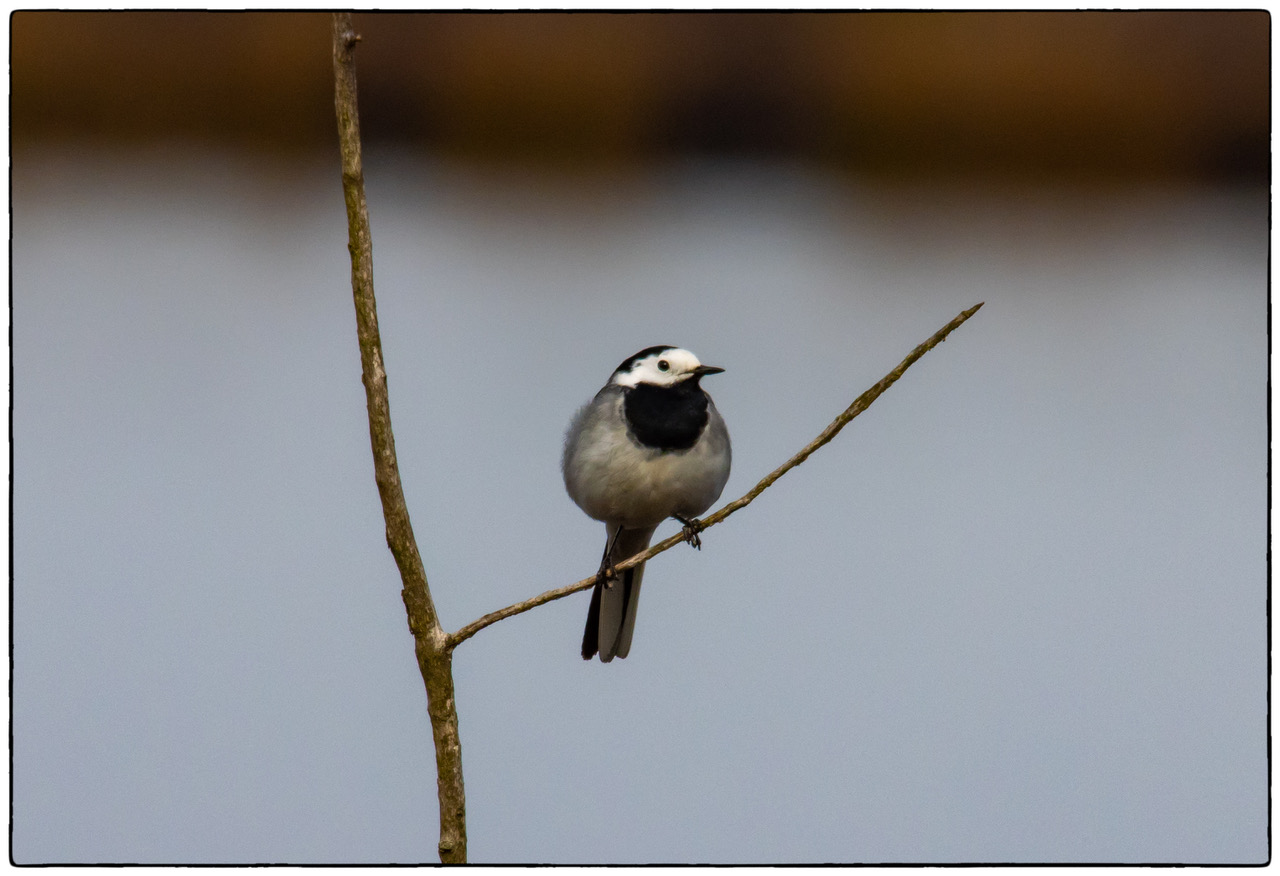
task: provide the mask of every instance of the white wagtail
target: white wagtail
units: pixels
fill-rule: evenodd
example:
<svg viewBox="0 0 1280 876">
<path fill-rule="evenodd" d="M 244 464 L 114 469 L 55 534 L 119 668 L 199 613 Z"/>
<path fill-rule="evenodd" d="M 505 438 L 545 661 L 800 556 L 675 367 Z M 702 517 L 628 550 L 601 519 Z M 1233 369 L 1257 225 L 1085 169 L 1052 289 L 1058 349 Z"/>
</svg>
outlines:
<svg viewBox="0 0 1280 876">
<path fill-rule="evenodd" d="M 702 377 L 725 369 L 702 365 L 690 351 L 669 346 L 651 346 L 620 364 L 603 388 L 573 418 L 566 434 L 562 465 L 568 495 L 587 515 L 606 524 L 607 542 L 591 600 L 581 652 L 587 661 L 598 652 L 603 663 L 629 655 L 644 564 L 624 571 L 619 579 L 612 566 L 646 549 L 657 526 L 669 516 L 681 521 L 691 545 L 700 546 L 695 518 L 706 511 L 721 494 L 729 475 L 731 459 L 730 439 L 721 415 L 699 382 Z"/>
</svg>

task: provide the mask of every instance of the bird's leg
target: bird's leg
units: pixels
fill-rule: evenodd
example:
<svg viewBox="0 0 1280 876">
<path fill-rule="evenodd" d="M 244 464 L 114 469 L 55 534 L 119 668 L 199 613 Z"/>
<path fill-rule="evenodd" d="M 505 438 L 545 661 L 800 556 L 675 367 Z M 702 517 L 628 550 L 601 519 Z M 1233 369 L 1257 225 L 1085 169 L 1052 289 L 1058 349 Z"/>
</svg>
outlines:
<svg viewBox="0 0 1280 876">
<path fill-rule="evenodd" d="M 701 521 L 695 518 L 686 518 L 676 514 L 675 517 L 683 526 L 683 537 L 693 548 L 701 550 L 701 543 L 700 532 L 705 528 Z"/>
<path fill-rule="evenodd" d="M 602 584 L 607 589 L 611 589 L 618 576 L 617 572 L 612 562 L 606 556 L 602 561 L 596 577 L 596 584 Z"/>
<path fill-rule="evenodd" d="M 612 559 L 612 552 L 621 531 L 620 527 L 607 541 L 606 546 L 596 578 L 596 583 L 601 584 L 606 588 L 611 588 L 618 575 Z"/>
</svg>

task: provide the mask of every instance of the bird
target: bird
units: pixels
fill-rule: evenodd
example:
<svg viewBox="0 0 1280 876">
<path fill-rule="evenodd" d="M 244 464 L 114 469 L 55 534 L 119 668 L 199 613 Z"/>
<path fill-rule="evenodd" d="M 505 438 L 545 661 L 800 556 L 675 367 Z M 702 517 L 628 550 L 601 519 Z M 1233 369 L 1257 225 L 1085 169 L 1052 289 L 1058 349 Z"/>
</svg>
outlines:
<svg viewBox="0 0 1280 876">
<path fill-rule="evenodd" d="M 686 541 L 700 549 L 698 518 L 719 498 L 731 471 L 731 445 L 727 427 L 711 398 L 700 385 L 702 377 L 723 372 L 723 368 L 702 364 L 691 351 L 667 345 L 646 347 L 621 363 L 596 395 L 574 414 L 565 435 L 561 469 L 568 494 L 583 512 L 606 525 L 606 545 L 592 593 L 581 650 L 584 661 L 598 654 L 602 663 L 629 656 L 644 564 L 616 573 L 613 566 L 646 549 L 657 526 L 670 516 L 683 523 Z"/>
</svg>

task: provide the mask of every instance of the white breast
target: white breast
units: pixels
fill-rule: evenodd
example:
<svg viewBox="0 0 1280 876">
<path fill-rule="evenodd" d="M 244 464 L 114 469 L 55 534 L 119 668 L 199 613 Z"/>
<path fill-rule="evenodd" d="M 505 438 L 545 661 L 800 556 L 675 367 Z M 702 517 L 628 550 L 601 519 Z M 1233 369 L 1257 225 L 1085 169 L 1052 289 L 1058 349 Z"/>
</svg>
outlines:
<svg viewBox="0 0 1280 876">
<path fill-rule="evenodd" d="M 719 496 L 728 477 L 730 448 L 727 432 L 713 403 L 709 408 L 710 418 L 707 428 L 693 447 L 683 451 L 660 451 L 640 446 L 626 431 L 621 415 L 622 391 L 603 392 L 579 412 L 570 428 L 564 456 L 565 485 L 572 499 L 592 518 L 630 528 L 651 527 L 671 516 L 695 517 L 705 512 Z"/>
</svg>

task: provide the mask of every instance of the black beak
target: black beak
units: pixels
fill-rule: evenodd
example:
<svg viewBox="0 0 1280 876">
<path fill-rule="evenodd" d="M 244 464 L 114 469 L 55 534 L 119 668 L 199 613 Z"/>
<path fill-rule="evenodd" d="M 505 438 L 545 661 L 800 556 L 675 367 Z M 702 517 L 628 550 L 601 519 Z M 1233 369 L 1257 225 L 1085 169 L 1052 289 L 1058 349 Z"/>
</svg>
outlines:
<svg viewBox="0 0 1280 876">
<path fill-rule="evenodd" d="M 711 374 L 722 373 L 725 369 L 720 367 L 704 365 L 700 365 L 693 370 L 693 374 L 698 377 L 699 377 Z"/>
</svg>

